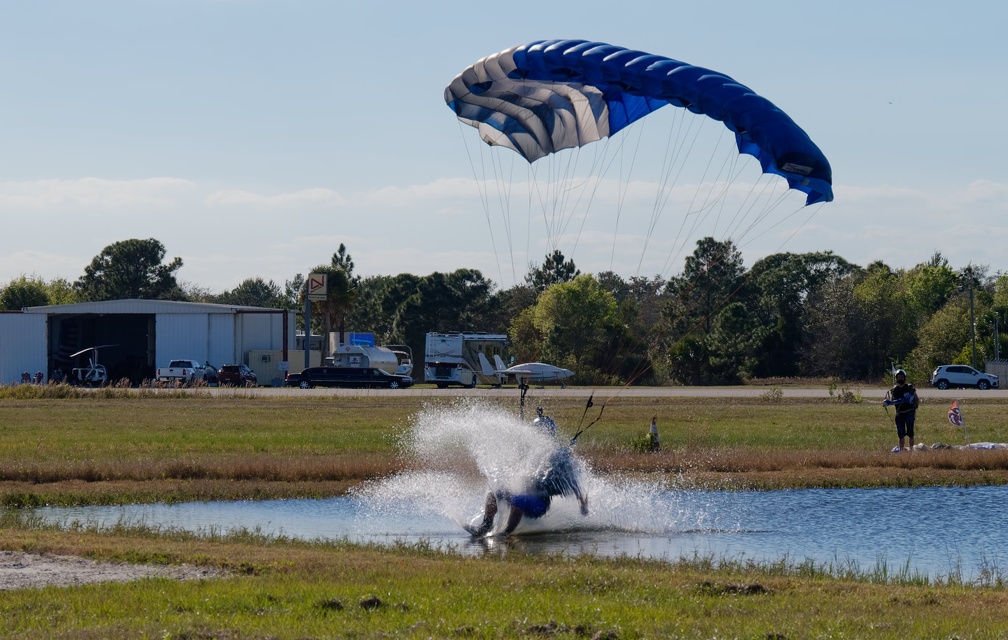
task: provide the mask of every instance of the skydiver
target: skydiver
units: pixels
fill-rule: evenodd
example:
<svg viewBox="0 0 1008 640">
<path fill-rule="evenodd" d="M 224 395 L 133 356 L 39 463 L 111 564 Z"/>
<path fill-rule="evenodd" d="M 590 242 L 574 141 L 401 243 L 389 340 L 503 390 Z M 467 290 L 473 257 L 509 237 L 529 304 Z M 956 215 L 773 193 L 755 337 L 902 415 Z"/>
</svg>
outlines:
<svg viewBox="0 0 1008 640">
<path fill-rule="evenodd" d="M 588 516 L 588 495 L 582 490 L 574 463 L 571 447 L 556 441 L 556 423 L 537 408 L 538 418 L 532 423 L 553 438 L 554 448 L 531 477 L 526 479 L 522 491 L 516 494 L 504 489 L 487 493 L 481 526 L 466 525 L 465 529 L 474 537 L 484 536 L 492 529 L 500 499 L 511 505 L 504 531 L 505 535 L 512 533 L 524 517 L 537 519 L 546 514 L 550 507 L 552 496 L 575 496 L 579 502 L 581 515 Z"/>
</svg>

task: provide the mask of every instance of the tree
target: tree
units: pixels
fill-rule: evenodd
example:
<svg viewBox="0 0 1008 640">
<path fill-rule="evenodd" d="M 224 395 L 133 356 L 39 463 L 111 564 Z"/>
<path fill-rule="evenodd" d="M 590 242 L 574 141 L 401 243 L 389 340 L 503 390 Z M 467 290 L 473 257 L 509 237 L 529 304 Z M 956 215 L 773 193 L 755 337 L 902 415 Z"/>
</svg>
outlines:
<svg viewBox="0 0 1008 640">
<path fill-rule="evenodd" d="M 62 304 L 69 304 L 77 302 L 78 300 L 73 284 L 64 278 L 58 277 L 50 281 L 46 284 L 49 300 L 49 304 L 53 305 Z"/>
<path fill-rule="evenodd" d="M 29 278 L 22 274 L 19 278 L 11 280 L 0 292 L 0 309 L 14 311 L 29 307 L 42 306 L 50 304 L 49 294 L 47 285 L 41 279 L 36 276 Z"/>
<path fill-rule="evenodd" d="M 860 271 L 860 268 L 828 251 L 804 254 L 778 253 L 757 261 L 746 276 L 750 291 L 747 308 L 752 317 L 753 338 L 759 339 L 750 345 L 752 349 L 744 376 L 787 377 L 799 375 L 808 300 L 829 283 Z"/>
<path fill-rule="evenodd" d="M 570 282 L 555 284 L 541 294 L 533 312 L 533 323 L 537 332 L 543 337 L 542 356 L 552 363 L 570 367 L 580 380 L 593 379 L 600 374 L 611 373 L 600 369 L 600 359 L 605 353 L 610 326 L 618 324 L 617 304 L 612 294 L 602 288 L 594 277 L 586 274 L 577 276 Z"/>
<path fill-rule="evenodd" d="M 740 291 L 743 283 L 744 268 L 741 253 L 731 240 L 718 241 L 711 237 L 706 237 L 698 241 L 695 251 L 686 258 L 683 274 L 669 281 L 668 288 L 672 298 L 668 311 L 675 321 L 675 332 L 680 336 L 697 330 L 704 336 L 710 333 L 716 312 Z"/>
<path fill-rule="evenodd" d="M 216 301 L 222 304 L 270 308 L 286 308 L 287 300 L 283 290 L 273 281 L 266 282 L 261 277 L 245 279 L 235 288 L 216 297 Z"/>
<path fill-rule="evenodd" d="M 863 280 L 854 287 L 854 301 L 861 309 L 865 323 L 860 332 L 858 358 L 861 362 L 862 377 L 878 379 L 894 365 L 905 363 L 917 341 L 916 328 L 907 298 L 904 281 L 900 273 L 894 272 L 882 262 L 878 261 L 868 266 Z"/>
<path fill-rule="evenodd" d="M 489 308 L 494 284 L 486 279 L 479 270 L 459 269 L 448 274 L 437 272 L 428 275 L 416 283 L 415 290 L 399 305 L 394 322 L 394 333 L 403 342 L 415 350 L 424 348 L 426 333 L 432 331 L 471 331 L 484 330 L 486 314 Z"/>
<path fill-rule="evenodd" d="M 930 373 L 937 365 L 955 363 L 970 363 L 970 352 L 966 351 L 970 344 L 969 315 L 969 304 L 965 295 L 957 295 L 930 318 L 920 329 L 918 343 L 911 356 L 912 365 L 915 370 Z M 964 352 L 967 354 L 964 360 L 959 358 Z"/>
<path fill-rule="evenodd" d="M 75 282 L 75 289 L 81 301 L 98 301 L 119 299 L 180 300 L 183 296 L 175 277 L 175 272 L 182 267 L 182 258 L 176 257 L 168 264 L 162 264 L 166 251 L 162 243 L 155 239 L 131 239 L 114 243 L 105 247 L 85 269 L 84 275 Z"/>
<path fill-rule="evenodd" d="M 915 317 L 917 326 L 922 325 L 935 313 L 941 309 L 957 290 L 959 283 L 957 275 L 940 252 L 936 251 L 928 262 L 917 265 L 906 274 L 906 287 L 908 299 Z"/>
<path fill-rule="evenodd" d="M 537 268 L 530 266 L 530 270 L 524 280 L 538 295 L 554 284 L 569 282 L 581 274 L 572 260 L 566 260 L 560 250 L 554 250 L 552 254 L 546 256 L 542 265 Z"/>
<path fill-rule="evenodd" d="M 803 329 L 803 349 L 800 360 L 800 371 L 805 376 L 837 376 L 849 380 L 866 378 L 866 368 L 860 355 L 860 343 L 864 338 L 862 333 L 868 324 L 862 307 L 856 301 L 854 290 L 862 275 L 850 275 L 827 283 L 811 294 L 807 302 L 807 308 Z"/>
<path fill-rule="evenodd" d="M 315 267 L 311 273 L 327 273 L 327 291 L 325 300 L 312 304 L 312 315 L 321 318 L 323 335 L 327 338 L 335 324 L 342 341 L 346 332 L 346 318 L 351 313 L 355 303 L 360 277 L 353 275 L 354 263 L 344 244 L 341 243 L 331 259 L 330 264 Z M 328 355 L 328 340 L 323 340 L 323 357 Z"/>
<path fill-rule="evenodd" d="M 405 337 L 398 332 L 395 321 L 402 306 L 409 297 L 415 293 L 422 278 L 411 274 L 402 273 L 396 276 L 371 276 L 363 279 L 359 284 L 357 290 L 357 298 L 348 319 L 350 326 L 363 328 L 374 333 L 377 341 L 383 344 L 408 344 L 415 351 L 418 347 L 407 342 Z"/>
</svg>

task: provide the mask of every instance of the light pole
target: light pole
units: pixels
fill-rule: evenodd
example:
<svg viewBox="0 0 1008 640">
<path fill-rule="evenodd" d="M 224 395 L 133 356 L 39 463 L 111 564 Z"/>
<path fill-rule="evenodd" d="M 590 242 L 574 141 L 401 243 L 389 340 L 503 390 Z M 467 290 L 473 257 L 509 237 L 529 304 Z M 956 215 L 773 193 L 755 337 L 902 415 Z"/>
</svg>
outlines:
<svg viewBox="0 0 1008 640">
<path fill-rule="evenodd" d="M 961 291 L 968 286 L 969 298 L 971 338 L 971 362 L 974 369 L 977 369 L 976 340 L 976 329 L 974 311 L 974 288 L 979 284 L 976 271 L 971 263 L 960 273 L 960 282 L 959 289 Z"/>
<path fill-rule="evenodd" d="M 974 312 L 974 290 L 972 285 L 969 290 L 970 313 L 971 335 L 971 347 L 972 365 L 975 370 L 977 368 L 976 345 L 976 332 Z"/>
</svg>

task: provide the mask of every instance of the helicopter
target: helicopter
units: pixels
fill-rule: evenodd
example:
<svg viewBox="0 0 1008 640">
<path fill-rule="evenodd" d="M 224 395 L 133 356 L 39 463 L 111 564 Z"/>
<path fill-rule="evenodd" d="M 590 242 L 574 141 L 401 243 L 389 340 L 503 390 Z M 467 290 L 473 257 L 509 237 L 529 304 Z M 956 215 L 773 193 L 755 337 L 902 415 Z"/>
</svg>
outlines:
<svg viewBox="0 0 1008 640">
<path fill-rule="evenodd" d="M 84 367 L 76 367 L 72 369 L 70 378 L 69 380 L 70 384 L 82 386 L 100 386 L 108 383 L 108 378 L 107 372 L 104 365 L 98 363 L 98 349 L 120 346 L 113 344 L 94 346 L 80 350 L 69 357 L 73 358 L 89 352 L 94 352 L 89 357 L 88 365 Z"/>
</svg>

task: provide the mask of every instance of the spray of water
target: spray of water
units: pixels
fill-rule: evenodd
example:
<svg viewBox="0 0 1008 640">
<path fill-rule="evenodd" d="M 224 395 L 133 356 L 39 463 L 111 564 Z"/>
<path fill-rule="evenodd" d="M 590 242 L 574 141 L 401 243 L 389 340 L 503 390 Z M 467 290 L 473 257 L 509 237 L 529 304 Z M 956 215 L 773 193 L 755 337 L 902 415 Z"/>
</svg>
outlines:
<svg viewBox="0 0 1008 640">
<path fill-rule="evenodd" d="M 519 491 L 557 444 L 551 437 L 536 429 L 512 411 L 477 399 L 465 399 L 448 406 L 430 406 L 423 409 L 400 439 L 402 452 L 410 462 L 411 469 L 359 489 L 355 494 L 366 510 L 395 511 L 408 510 L 419 515 L 439 515 L 450 519 L 461 527 L 481 514 L 488 491 Z M 588 493 L 590 514 L 586 517 L 580 514 L 577 499 L 556 496 L 547 515 L 537 520 L 525 519 L 515 533 L 590 531 L 610 530 L 614 531 L 662 534 L 710 527 L 707 507 L 693 499 L 680 499 L 679 492 L 671 492 L 660 484 L 619 477 L 597 475 L 578 454 L 575 445 L 574 460 L 582 488 Z M 568 431 L 560 424 L 561 439 Z"/>
</svg>

